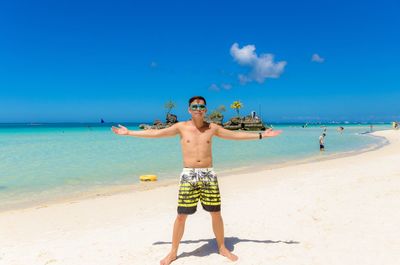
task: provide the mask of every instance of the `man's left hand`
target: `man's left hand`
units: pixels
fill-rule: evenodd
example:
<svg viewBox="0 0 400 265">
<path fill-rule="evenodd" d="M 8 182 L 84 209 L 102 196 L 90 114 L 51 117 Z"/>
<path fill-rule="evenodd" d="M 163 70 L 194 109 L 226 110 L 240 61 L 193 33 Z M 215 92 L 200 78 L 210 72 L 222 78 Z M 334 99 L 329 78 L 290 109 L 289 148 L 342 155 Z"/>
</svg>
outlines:
<svg viewBox="0 0 400 265">
<path fill-rule="evenodd" d="M 269 137 L 273 137 L 277 136 L 282 133 L 282 130 L 279 130 L 275 131 L 271 129 L 268 129 L 262 133 L 262 137 L 264 138 L 265 136 L 265 138 Z"/>
</svg>

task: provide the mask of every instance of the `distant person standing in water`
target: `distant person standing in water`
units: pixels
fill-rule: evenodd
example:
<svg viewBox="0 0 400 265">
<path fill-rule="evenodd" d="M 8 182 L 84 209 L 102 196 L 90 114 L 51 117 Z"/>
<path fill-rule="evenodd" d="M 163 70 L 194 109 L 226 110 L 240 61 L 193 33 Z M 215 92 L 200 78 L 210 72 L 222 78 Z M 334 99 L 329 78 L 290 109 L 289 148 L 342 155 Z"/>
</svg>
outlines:
<svg viewBox="0 0 400 265">
<path fill-rule="evenodd" d="M 319 137 L 320 151 L 324 151 L 325 149 L 324 145 L 324 141 L 326 134 L 324 133 Z"/>
</svg>

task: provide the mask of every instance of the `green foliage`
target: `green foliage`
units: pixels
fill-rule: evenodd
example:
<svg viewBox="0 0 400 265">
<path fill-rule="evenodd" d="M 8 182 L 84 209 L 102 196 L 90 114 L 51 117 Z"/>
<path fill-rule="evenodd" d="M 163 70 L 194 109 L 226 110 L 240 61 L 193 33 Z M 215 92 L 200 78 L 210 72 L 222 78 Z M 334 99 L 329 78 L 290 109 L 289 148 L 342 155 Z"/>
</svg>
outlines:
<svg viewBox="0 0 400 265">
<path fill-rule="evenodd" d="M 222 113 L 221 113 L 216 110 L 215 110 L 211 112 L 209 116 L 210 119 L 213 120 L 219 120 L 223 118 L 223 117 Z"/>
<path fill-rule="evenodd" d="M 164 106 L 167 110 L 167 114 L 168 114 L 170 113 L 172 109 L 176 107 L 176 104 L 172 101 L 170 100 L 166 102 Z"/>
<path fill-rule="evenodd" d="M 222 121 L 224 116 L 223 116 L 222 112 L 225 112 L 226 110 L 225 106 L 223 105 L 220 106 L 216 109 L 211 112 L 208 116 L 209 119 L 212 120 L 220 120 Z"/>
</svg>

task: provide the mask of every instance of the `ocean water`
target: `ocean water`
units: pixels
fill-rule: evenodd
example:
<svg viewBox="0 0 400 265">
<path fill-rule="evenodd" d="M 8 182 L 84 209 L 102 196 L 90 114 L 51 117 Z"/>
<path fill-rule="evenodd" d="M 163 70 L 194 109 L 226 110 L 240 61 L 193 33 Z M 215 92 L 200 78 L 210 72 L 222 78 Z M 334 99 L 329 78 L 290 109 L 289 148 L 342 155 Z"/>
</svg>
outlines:
<svg viewBox="0 0 400 265">
<path fill-rule="evenodd" d="M 156 174 L 160 180 L 176 178 L 182 169 L 181 151 L 178 138 L 146 139 L 114 135 L 110 129 L 111 124 L 102 125 L 88 124 L 46 124 L 42 125 L 2 124 L 0 128 L 0 210 L 32 202 L 38 202 L 72 194 L 82 193 L 99 188 L 137 183 L 139 175 L 148 174 Z M 275 124 L 273 128 L 284 130 L 281 136 L 260 141 L 232 141 L 214 138 L 213 143 L 213 151 L 214 167 L 217 172 L 227 172 L 231 170 L 270 166 L 276 164 L 305 159 L 327 157 L 331 155 L 377 147 L 383 144 L 384 140 L 364 133 L 370 130 L 369 125 L 342 125 L 346 128 L 342 134 L 335 131 L 339 125 L 327 126 L 327 135 L 325 140 L 326 152 L 320 153 L 318 139 L 323 129 L 318 125 L 303 128 L 295 124 Z M 374 130 L 389 129 L 391 124 L 374 125 Z M 138 124 L 127 124 L 130 130 L 138 130 Z"/>
</svg>

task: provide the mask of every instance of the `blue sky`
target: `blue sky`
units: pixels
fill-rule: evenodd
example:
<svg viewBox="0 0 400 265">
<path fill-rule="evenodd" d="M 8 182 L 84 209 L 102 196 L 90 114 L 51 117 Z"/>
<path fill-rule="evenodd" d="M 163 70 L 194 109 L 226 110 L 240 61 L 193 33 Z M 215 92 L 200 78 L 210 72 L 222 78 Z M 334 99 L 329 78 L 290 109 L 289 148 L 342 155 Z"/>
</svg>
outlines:
<svg viewBox="0 0 400 265">
<path fill-rule="evenodd" d="M 267 121 L 316 121 L 320 120 L 379 121 L 400 120 L 400 51 L 400 19 L 398 15 L 400 5 L 394 1 L 200 1 L 194 3 L 184 1 L 10 1 L 0 6 L 0 122 L 95 122 L 102 118 L 108 121 L 151 121 L 165 116 L 164 103 L 170 99 L 177 103 L 175 111 L 181 121 L 187 119 L 187 99 L 194 95 L 206 96 L 210 110 L 224 104 L 228 108 L 225 116 L 229 118 L 236 113 L 228 107 L 235 99 L 244 102 L 243 114 L 261 108 L 262 117 Z"/>
</svg>

